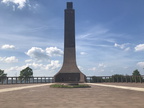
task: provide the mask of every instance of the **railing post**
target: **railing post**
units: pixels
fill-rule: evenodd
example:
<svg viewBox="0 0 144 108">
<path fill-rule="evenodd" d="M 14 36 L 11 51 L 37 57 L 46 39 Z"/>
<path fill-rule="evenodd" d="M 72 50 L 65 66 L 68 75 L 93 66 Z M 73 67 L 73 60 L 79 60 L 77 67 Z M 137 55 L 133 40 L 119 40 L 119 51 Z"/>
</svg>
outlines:
<svg viewBox="0 0 144 108">
<path fill-rule="evenodd" d="M 17 77 L 15 77 L 16 79 L 16 85 L 17 83 Z"/>
<path fill-rule="evenodd" d="M 6 79 L 6 84 L 8 84 L 8 76 Z"/>
<path fill-rule="evenodd" d="M 37 78 L 37 84 L 38 82 L 38 76 Z"/>
<path fill-rule="evenodd" d="M 2 84 L 1 80 L 1 76 L 0 79 L 0 84 Z"/>
<path fill-rule="evenodd" d="M 135 83 L 137 83 L 136 78 L 136 76 L 134 76 L 135 80 Z"/>
<path fill-rule="evenodd" d="M 48 84 L 50 81 L 49 80 L 49 76 L 48 79 Z"/>
<path fill-rule="evenodd" d="M 29 83 L 31 83 L 31 77 L 29 77 Z"/>
<path fill-rule="evenodd" d="M 26 83 L 26 78 L 25 80 L 25 85 Z"/>
<path fill-rule="evenodd" d="M 19 81 L 20 79 L 20 84 L 22 84 L 22 79 L 20 77 Z"/>
<path fill-rule="evenodd" d="M 91 82 L 91 76 L 90 78 L 90 84 Z"/>
<path fill-rule="evenodd" d="M 112 77 L 113 83 L 114 81 L 114 77 Z"/>
<path fill-rule="evenodd" d="M 143 82 L 140 80 L 142 80 L 141 76 L 139 76 L 140 82 L 141 83 Z"/>
<path fill-rule="evenodd" d="M 32 77 L 33 79 L 32 78 L 34 84 L 34 77 Z"/>
<path fill-rule="evenodd" d="M 42 76 L 41 78 L 41 84 L 42 82 Z"/>
<path fill-rule="evenodd" d="M 107 77 L 105 77 L 105 82 L 107 82 Z"/>
<path fill-rule="evenodd" d="M 130 76 L 130 81 L 132 84 L 132 76 Z"/>
<path fill-rule="evenodd" d="M 120 82 L 118 80 L 118 76 L 117 78 L 117 82 Z"/>
<path fill-rule="evenodd" d="M 102 76 L 100 79 L 102 84 L 103 80 L 102 82 Z"/>
<path fill-rule="evenodd" d="M 13 84 L 13 77 L 11 77 L 11 84 Z"/>
<path fill-rule="evenodd" d="M 110 75 L 109 77 L 109 83 L 110 81 Z"/>
<path fill-rule="evenodd" d="M 126 83 L 128 83 L 128 80 L 126 75 L 125 77 L 126 79 Z"/>
<path fill-rule="evenodd" d="M 123 77 L 121 75 L 121 81 L 119 82 L 123 82 Z"/>
<path fill-rule="evenodd" d="M 2 85 L 4 83 L 3 80 L 5 78 L 1 77 L 1 79 Z"/>
</svg>

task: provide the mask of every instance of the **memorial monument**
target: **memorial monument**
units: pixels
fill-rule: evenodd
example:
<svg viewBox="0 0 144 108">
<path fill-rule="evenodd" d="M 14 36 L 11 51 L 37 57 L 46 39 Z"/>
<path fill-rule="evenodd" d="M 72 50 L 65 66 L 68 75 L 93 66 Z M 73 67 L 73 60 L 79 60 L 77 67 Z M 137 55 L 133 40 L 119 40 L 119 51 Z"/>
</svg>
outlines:
<svg viewBox="0 0 144 108">
<path fill-rule="evenodd" d="M 67 9 L 65 9 L 65 13 L 64 28 L 64 54 L 63 65 L 59 72 L 54 76 L 54 78 L 55 82 L 59 82 L 72 83 L 81 83 L 86 82 L 86 76 L 81 72 L 77 66 L 76 61 L 76 57 L 75 40 L 75 10 L 73 8 L 73 3 L 71 2 L 67 2 Z"/>
</svg>

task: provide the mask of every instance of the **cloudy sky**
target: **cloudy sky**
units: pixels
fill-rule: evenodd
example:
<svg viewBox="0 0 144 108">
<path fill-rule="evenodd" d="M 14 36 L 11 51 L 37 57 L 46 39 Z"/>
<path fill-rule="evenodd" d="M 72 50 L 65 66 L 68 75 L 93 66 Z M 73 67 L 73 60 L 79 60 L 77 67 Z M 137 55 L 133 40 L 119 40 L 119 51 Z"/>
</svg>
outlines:
<svg viewBox="0 0 144 108">
<path fill-rule="evenodd" d="M 144 75 L 144 8 L 144 0 L 0 0 L 0 69 L 4 70 L 9 76 L 18 76 L 21 70 L 28 66 L 34 70 L 34 76 L 52 76 L 58 72 L 62 65 L 63 61 L 63 50 L 64 28 L 64 10 L 66 7 L 66 2 L 71 1 L 73 2 L 76 16 L 76 46 L 77 64 L 80 69 L 84 74 L 88 75 L 94 75 L 101 76 L 117 74 L 131 75 L 134 70 L 137 69 Z"/>
</svg>

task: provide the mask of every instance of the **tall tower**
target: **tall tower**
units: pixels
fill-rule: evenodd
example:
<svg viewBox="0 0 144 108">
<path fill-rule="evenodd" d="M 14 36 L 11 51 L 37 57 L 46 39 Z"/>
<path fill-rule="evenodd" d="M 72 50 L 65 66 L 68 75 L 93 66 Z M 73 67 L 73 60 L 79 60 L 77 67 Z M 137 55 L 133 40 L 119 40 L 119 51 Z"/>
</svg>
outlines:
<svg viewBox="0 0 144 108">
<path fill-rule="evenodd" d="M 75 10 L 73 8 L 73 3 L 71 2 L 67 2 L 67 9 L 65 9 L 64 32 L 64 54 L 63 65 L 59 72 L 54 76 L 55 82 L 84 82 L 86 81 L 86 77 L 78 68 L 76 62 L 76 58 L 75 41 Z"/>
</svg>

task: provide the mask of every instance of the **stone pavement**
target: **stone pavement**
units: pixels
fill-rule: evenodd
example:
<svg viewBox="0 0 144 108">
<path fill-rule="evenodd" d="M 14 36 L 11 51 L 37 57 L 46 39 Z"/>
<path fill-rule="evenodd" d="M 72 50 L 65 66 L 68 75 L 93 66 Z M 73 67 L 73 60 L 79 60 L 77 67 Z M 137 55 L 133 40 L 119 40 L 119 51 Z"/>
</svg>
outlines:
<svg viewBox="0 0 144 108">
<path fill-rule="evenodd" d="M 103 84 L 89 83 L 91 85 L 95 85 L 105 87 L 109 87 L 122 89 L 131 90 L 144 92 L 144 88 L 140 87 L 132 87 L 126 86 L 122 86 L 118 85 L 120 86 L 116 85 Z"/>
<path fill-rule="evenodd" d="M 18 90 L 5 92 L 1 92 L 0 95 L 0 108 L 144 108 L 144 92 L 140 91 L 136 91 L 125 89 L 124 89 L 109 87 L 95 85 L 91 85 L 91 88 L 75 88 L 71 89 L 67 88 L 50 88 L 49 85 L 44 85 L 42 86 L 29 88 Z M 144 88 L 144 84 L 137 83 L 101 83 L 99 84 L 114 85 L 120 86 L 135 87 Z M 41 84 L 19 84 L 17 85 L 0 85 L 0 90 L 8 88 L 19 87 L 24 87 L 36 85 L 36 86 Z"/>
</svg>

